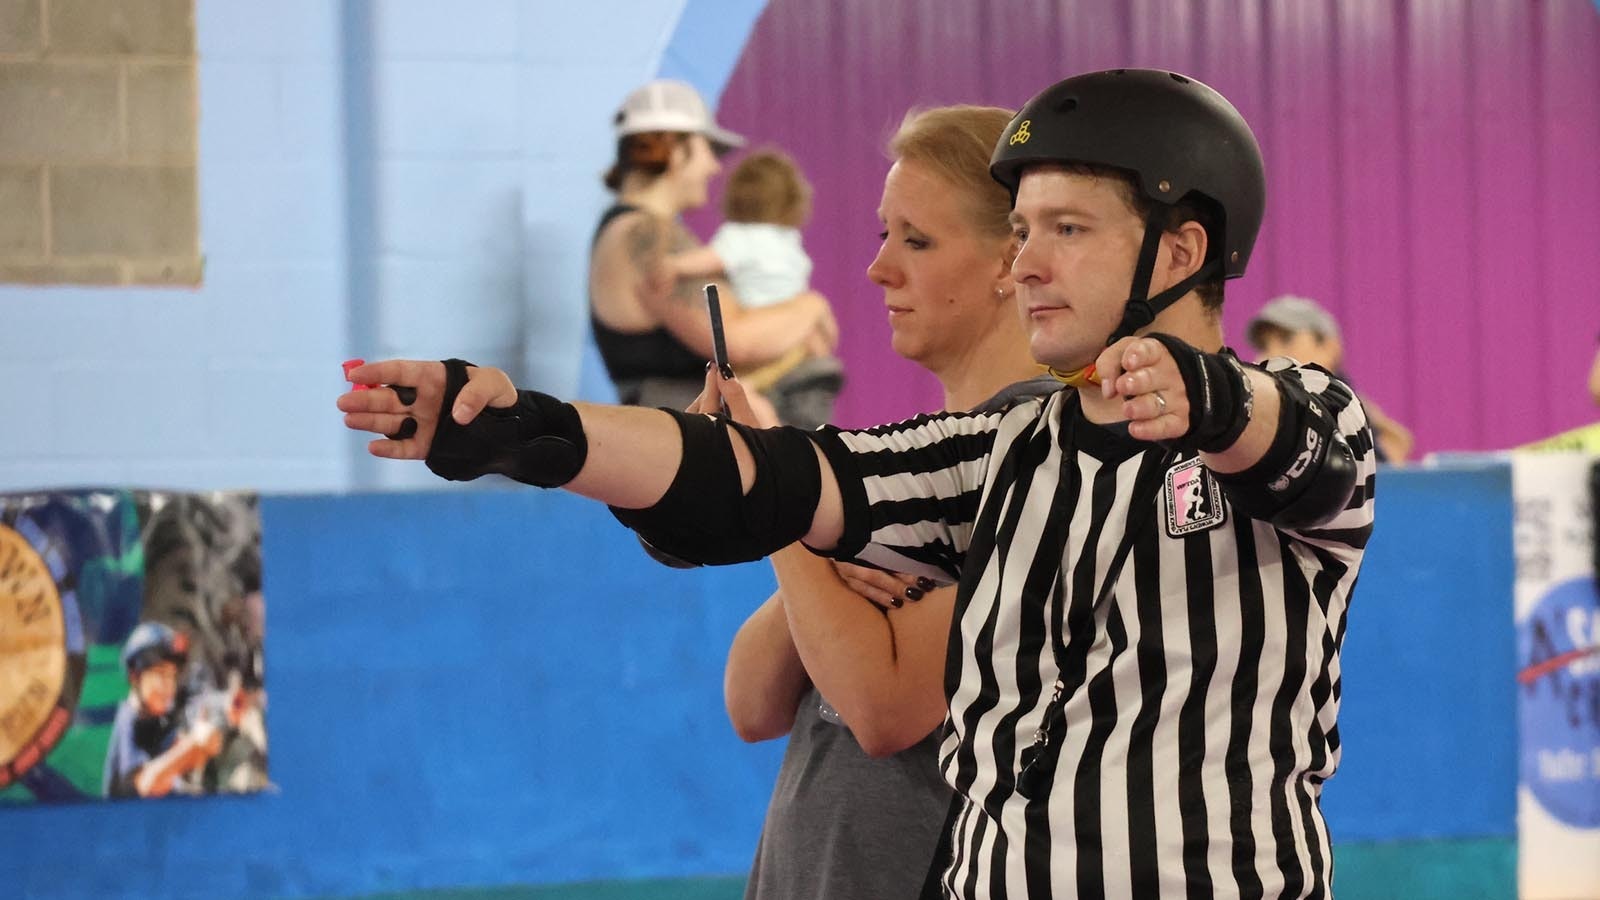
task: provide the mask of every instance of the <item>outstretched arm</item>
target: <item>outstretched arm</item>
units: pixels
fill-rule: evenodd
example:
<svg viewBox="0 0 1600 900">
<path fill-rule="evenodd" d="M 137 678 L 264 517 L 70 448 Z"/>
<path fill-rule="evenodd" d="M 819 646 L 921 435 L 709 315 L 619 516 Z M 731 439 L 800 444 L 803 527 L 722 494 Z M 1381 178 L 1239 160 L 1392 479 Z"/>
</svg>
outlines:
<svg viewBox="0 0 1600 900">
<path fill-rule="evenodd" d="M 542 393 L 516 390 L 504 373 L 449 359 L 444 364 L 394 360 L 354 368 L 346 378 L 380 387 L 346 393 L 338 401 L 348 427 L 384 435 L 368 444 L 370 453 L 385 458 L 424 460 L 436 475 L 458 481 L 496 473 L 539 487 L 563 487 L 610 504 L 615 515 L 662 553 L 704 565 L 758 560 L 797 540 L 841 559 L 857 558 L 875 567 L 948 581 L 958 578 L 1002 413 L 943 413 L 858 432 L 751 427 L 704 414 L 565 403 Z M 740 383 L 709 371 L 696 409 L 716 409 L 725 394 L 731 402 L 744 394 Z M 926 515 L 904 522 L 903 501 L 909 497 L 938 498 Z M 1031 423 L 1036 405 L 1014 409 Z"/>
<path fill-rule="evenodd" d="M 464 384 L 447 392 L 446 365 L 438 362 L 392 360 L 355 367 L 346 377 L 355 384 L 398 385 L 348 392 L 337 400 L 348 428 L 382 435 L 368 444 L 372 455 L 391 459 L 428 460 L 431 468 L 440 472 L 441 457 L 509 460 L 524 468 L 512 476 L 539 485 L 541 471 L 555 471 L 570 463 L 576 471 L 561 470 L 548 486 L 559 486 L 627 511 L 657 507 L 677 479 L 684 460 L 683 424 L 665 411 L 589 404 L 564 404 L 546 395 L 517 391 L 505 373 L 491 368 L 464 366 Z M 836 545 L 843 530 L 843 506 L 833 469 L 801 431 L 788 436 L 800 436 L 819 469 L 820 489 L 800 537 L 809 545 L 823 550 Z M 704 441 L 725 441 L 732 460 L 727 467 L 696 474 L 720 483 L 734 499 L 752 492 L 758 471 L 751 447 L 740 433 L 723 427 Z M 724 390 L 742 397 L 742 387 L 708 370 L 703 403 L 717 404 Z M 684 421 L 700 430 L 712 427 L 708 417 L 686 417 Z M 707 510 L 735 522 L 741 509 Z M 789 543 L 792 537 L 765 549 L 758 557 Z M 463 476 L 468 478 L 500 469 L 490 468 Z"/>
<path fill-rule="evenodd" d="M 1103 382 L 1081 394 L 1086 411 L 1114 406 L 1135 439 L 1166 442 L 1182 450 L 1198 451 L 1207 468 L 1215 474 L 1234 507 L 1251 516 L 1293 530 L 1328 522 L 1342 514 L 1371 465 L 1369 454 L 1372 438 L 1363 411 L 1348 387 L 1316 367 L 1271 371 L 1243 365 L 1228 355 L 1204 352 L 1168 334 L 1151 334 L 1117 341 L 1095 361 Z"/>
</svg>

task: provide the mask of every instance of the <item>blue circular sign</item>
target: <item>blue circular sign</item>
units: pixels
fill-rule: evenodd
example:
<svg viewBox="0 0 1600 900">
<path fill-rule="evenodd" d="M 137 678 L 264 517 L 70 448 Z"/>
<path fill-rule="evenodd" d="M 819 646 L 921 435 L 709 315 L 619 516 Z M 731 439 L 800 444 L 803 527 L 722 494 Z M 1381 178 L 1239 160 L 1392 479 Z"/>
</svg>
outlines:
<svg viewBox="0 0 1600 900">
<path fill-rule="evenodd" d="M 1543 596 L 1519 629 L 1519 662 L 1521 765 L 1522 782 L 1546 811 L 1560 822 L 1575 828 L 1600 828 L 1600 595 L 1594 578 L 1588 576 L 1560 583 Z"/>
</svg>

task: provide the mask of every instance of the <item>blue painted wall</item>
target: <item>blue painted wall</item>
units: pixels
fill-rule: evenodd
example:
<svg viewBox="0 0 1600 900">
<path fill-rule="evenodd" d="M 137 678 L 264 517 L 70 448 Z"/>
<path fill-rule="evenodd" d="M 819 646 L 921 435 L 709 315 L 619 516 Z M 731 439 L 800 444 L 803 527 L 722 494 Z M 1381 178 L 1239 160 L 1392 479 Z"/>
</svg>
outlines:
<svg viewBox="0 0 1600 900">
<path fill-rule="evenodd" d="M 308 409 L 324 409 L 346 342 L 343 132 L 339 85 L 343 62 L 335 5 L 315 0 L 286 0 L 269 4 L 227 0 L 197 3 L 200 98 L 200 214 L 206 283 L 200 290 L 0 287 L 0 489 L 76 484 L 332 489 L 346 484 L 350 456 L 331 416 L 310 416 Z"/>
<path fill-rule="evenodd" d="M 427 476 L 374 466 L 340 426 L 330 401 L 340 390 L 338 362 L 350 356 L 454 355 L 507 367 L 526 385 L 603 400 L 611 389 L 593 365 L 583 377 L 587 322 L 584 286 L 589 232 L 606 199 L 599 180 L 613 150 L 609 116 L 628 90 L 661 72 L 690 80 L 717 96 L 765 0 L 605 0 L 576 4 L 531 0 L 352 0 L 336 4 L 312 0 L 201 0 L 196 5 L 200 75 L 200 183 L 205 282 L 198 290 L 0 287 L 0 490 L 90 484 L 309 491 L 380 487 L 436 488 Z"/>
<path fill-rule="evenodd" d="M 431 886 L 739 874 L 748 866 L 780 751 L 778 744 L 749 747 L 733 738 L 721 707 L 721 668 L 736 625 L 772 588 L 764 565 L 676 573 L 651 564 L 602 507 L 558 493 L 495 491 L 269 498 L 264 501 L 270 753 L 278 793 L 261 797 L 0 809 L 0 881 L 30 897 L 179 897 L 336 895 Z M 1504 468 L 1453 472 L 1385 472 L 1380 492 L 1380 523 L 1355 600 L 1344 656 L 1344 768 L 1327 786 L 1324 803 L 1337 844 L 1437 837 L 1512 837 L 1515 774 L 1509 480 Z"/>
</svg>

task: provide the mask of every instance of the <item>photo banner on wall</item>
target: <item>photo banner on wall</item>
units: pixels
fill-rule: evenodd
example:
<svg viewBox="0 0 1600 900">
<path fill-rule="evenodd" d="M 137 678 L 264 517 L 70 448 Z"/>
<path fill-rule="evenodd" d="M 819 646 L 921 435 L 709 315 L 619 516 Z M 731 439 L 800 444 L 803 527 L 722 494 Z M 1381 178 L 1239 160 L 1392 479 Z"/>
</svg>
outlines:
<svg viewBox="0 0 1600 900">
<path fill-rule="evenodd" d="M 0 493 L 0 805 L 258 791 L 268 786 L 263 655 L 264 617 L 258 500 L 252 493 L 194 493 L 111 490 Z"/>
<path fill-rule="evenodd" d="M 1568 900 L 1580 897 L 1600 898 L 1600 590 L 1597 586 L 1593 475 L 1599 456 L 1575 452 L 1519 453 L 1513 455 L 1515 574 L 1515 618 L 1518 640 L 1518 707 L 1520 750 L 1518 805 L 1519 897 L 1523 900 Z"/>
</svg>

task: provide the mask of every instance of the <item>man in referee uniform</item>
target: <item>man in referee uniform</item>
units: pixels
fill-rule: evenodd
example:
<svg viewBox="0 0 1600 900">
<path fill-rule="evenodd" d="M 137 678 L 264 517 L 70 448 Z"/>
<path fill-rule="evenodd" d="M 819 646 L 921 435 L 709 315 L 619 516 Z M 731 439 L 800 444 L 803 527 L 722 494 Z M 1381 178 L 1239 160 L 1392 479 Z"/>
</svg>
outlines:
<svg viewBox="0 0 1600 900">
<path fill-rule="evenodd" d="M 1221 347 L 1222 280 L 1244 274 L 1265 204 L 1259 148 L 1243 119 L 1217 92 L 1180 74 L 1121 69 L 1074 77 L 1046 89 L 1019 112 L 994 152 L 992 175 L 1014 193 L 1015 277 L 1034 356 L 1071 387 L 998 413 L 933 415 L 864 431 L 759 429 L 704 415 L 571 404 L 513 387 L 503 373 L 464 364 L 390 361 L 355 369 L 350 380 L 415 387 L 351 392 L 339 399 L 349 427 L 395 436 L 371 443 L 374 455 L 422 460 L 447 479 L 497 473 L 602 499 L 660 550 L 713 565 L 758 558 L 795 540 L 831 556 L 960 583 L 946 679 L 951 714 L 940 762 L 958 797 L 943 887 L 953 897 L 1327 897 L 1332 865 L 1319 791 L 1338 763 L 1339 654 L 1347 606 L 1373 520 L 1372 436 L 1350 389 L 1323 370 L 1282 359 L 1246 366 Z M 700 409 L 744 400 L 738 383 L 709 370 Z"/>
</svg>

